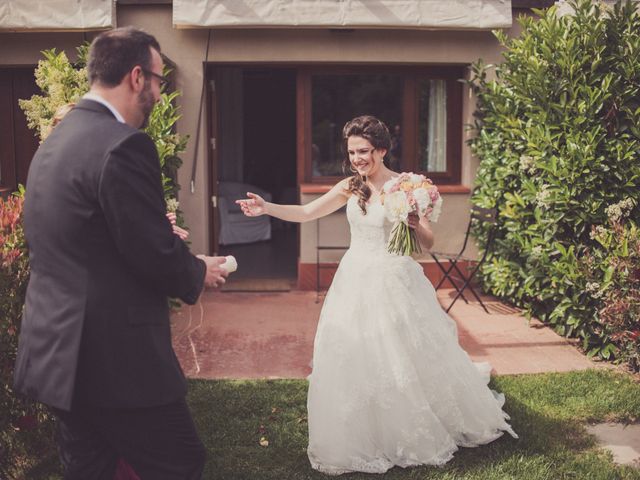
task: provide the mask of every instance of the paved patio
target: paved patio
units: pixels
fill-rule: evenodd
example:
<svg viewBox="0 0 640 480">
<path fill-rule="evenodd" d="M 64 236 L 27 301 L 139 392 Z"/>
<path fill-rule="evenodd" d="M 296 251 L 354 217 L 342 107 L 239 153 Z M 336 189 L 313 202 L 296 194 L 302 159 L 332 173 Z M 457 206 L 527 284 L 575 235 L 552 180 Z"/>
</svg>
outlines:
<svg viewBox="0 0 640 480">
<path fill-rule="evenodd" d="M 185 306 L 172 317 L 175 349 L 187 376 L 197 378 L 303 378 L 309 374 L 315 332 L 322 302 L 316 303 L 316 292 L 298 291 L 271 293 L 251 293 L 210 291 L 204 294 L 199 304 L 191 307 Z M 581 354 L 570 342 L 535 320 L 528 322 L 518 311 L 487 297 L 483 298 L 492 314 L 488 314 L 476 303 L 457 302 L 449 314 L 458 323 L 460 343 L 474 361 L 489 361 L 497 374 L 509 374 L 569 371 L 591 368 L 598 365 Z M 439 290 L 440 303 L 448 306 L 454 290 Z"/>
</svg>

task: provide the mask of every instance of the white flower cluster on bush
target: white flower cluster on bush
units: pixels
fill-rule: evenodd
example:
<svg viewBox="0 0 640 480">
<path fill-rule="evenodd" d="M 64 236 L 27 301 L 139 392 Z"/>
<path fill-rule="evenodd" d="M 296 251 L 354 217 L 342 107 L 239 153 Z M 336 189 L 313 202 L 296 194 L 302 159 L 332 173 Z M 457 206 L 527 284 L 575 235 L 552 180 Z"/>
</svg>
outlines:
<svg viewBox="0 0 640 480">
<path fill-rule="evenodd" d="M 588 282 L 586 285 L 585 289 L 591 296 L 591 297 L 596 299 L 601 297 L 604 294 L 602 293 L 600 284 L 596 282 Z"/>
<path fill-rule="evenodd" d="M 534 258 L 539 258 L 542 256 L 543 252 L 543 250 L 542 245 L 535 245 L 531 250 L 531 257 Z"/>
<path fill-rule="evenodd" d="M 606 210 L 607 215 L 609 219 L 613 222 L 617 222 L 627 217 L 635 206 L 635 202 L 632 198 L 627 198 L 617 203 L 609 206 L 608 206 Z"/>
<path fill-rule="evenodd" d="M 539 207 L 545 209 L 549 207 L 549 203 L 548 203 L 551 193 L 549 185 L 544 184 L 538 192 L 537 191 L 536 198 L 536 202 Z"/>
<path fill-rule="evenodd" d="M 536 170 L 535 159 L 532 157 L 527 155 L 523 155 L 521 156 L 520 157 L 520 162 L 519 160 L 520 169 L 528 173 L 534 173 Z"/>
<path fill-rule="evenodd" d="M 167 211 L 175 213 L 178 209 L 179 207 L 179 202 L 177 199 L 173 198 L 168 198 L 166 202 L 167 206 Z"/>
</svg>

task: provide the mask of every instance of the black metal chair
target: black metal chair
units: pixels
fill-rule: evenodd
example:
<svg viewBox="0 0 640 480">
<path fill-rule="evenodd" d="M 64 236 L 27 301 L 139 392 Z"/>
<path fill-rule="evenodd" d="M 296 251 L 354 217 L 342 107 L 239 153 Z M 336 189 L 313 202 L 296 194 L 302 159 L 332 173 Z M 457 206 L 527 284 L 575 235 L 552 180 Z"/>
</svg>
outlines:
<svg viewBox="0 0 640 480">
<path fill-rule="evenodd" d="M 448 312 L 459 298 L 462 298 L 466 303 L 470 303 L 464 295 L 465 290 L 469 290 L 486 312 L 490 313 L 481 299 L 472 286 L 472 280 L 491 250 L 495 236 L 497 220 L 497 208 L 487 209 L 474 206 L 471 211 L 470 219 L 467 228 L 462 246 L 458 253 L 451 253 L 430 251 L 431 256 L 443 274 L 443 276 L 435 287 L 436 291 L 447 279 L 452 284 L 457 293 L 453 300 L 446 310 Z M 482 256 L 478 259 L 465 256 L 465 252 L 467 247 L 473 222 L 478 222 L 487 225 L 489 230 L 487 241 Z M 466 274 L 458 265 L 461 261 L 467 264 L 467 269 Z M 447 269 L 443 263 L 446 259 L 450 262 Z M 455 280 L 461 281 L 463 286 L 459 287 Z M 468 266 L 474 264 L 470 270 Z"/>
</svg>

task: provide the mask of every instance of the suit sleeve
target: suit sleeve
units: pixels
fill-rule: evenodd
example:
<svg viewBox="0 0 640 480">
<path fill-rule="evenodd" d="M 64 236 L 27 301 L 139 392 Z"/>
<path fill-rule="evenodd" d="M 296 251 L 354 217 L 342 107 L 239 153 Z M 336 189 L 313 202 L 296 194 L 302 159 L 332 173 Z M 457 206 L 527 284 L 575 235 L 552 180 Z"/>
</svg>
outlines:
<svg viewBox="0 0 640 480">
<path fill-rule="evenodd" d="M 136 132 L 118 144 L 107 154 L 100 179 L 99 190 L 99 200 L 109 229 L 118 250 L 137 275 L 167 296 L 179 298 L 189 304 L 194 304 L 202 291 L 206 268 L 204 262 L 192 255 L 184 242 L 173 234 L 170 222 L 166 217 L 166 207 L 164 199 L 159 160 L 155 146 L 149 137 L 141 132 Z"/>
</svg>

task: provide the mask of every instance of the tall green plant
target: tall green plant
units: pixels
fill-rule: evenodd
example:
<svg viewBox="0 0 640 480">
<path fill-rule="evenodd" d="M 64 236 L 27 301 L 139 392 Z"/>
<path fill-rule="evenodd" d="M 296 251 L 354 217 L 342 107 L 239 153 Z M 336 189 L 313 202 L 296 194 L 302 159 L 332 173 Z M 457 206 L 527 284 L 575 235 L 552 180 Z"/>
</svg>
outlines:
<svg viewBox="0 0 640 480">
<path fill-rule="evenodd" d="M 88 44 L 77 48 L 78 61 L 72 65 L 64 51 L 58 52 L 54 49 L 42 51 L 44 59 L 39 61 L 35 72 L 36 82 L 42 91 L 42 95 L 35 95 L 27 100 L 20 100 L 20 106 L 26 115 L 29 127 L 35 130 L 42 142 L 51 130 L 55 113 L 61 107 L 70 103 L 76 103 L 89 89 L 86 67 Z M 162 169 L 165 197 L 171 207 L 177 209 L 176 198 L 179 187 L 176 173 L 182 162 L 179 155 L 185 151 L 188 138 L 175 132 L 175 124 L 181 118 L 175 101 L 181 93 L 163 91 L 160 100 L 152 111 L 146 131 L 154 141 L 159 154 Z M 171 72 L 165 68 L 165 75 Z"/>
<path fill-rule="evenodd" d="M 631 2 L 611 8 L 590 0 L 572 1 L 573 15 L 558 16 L 555 8 L 536 12 L 539 18 L 521 17 L 522 34 L 513 40 L 501 32 L 494 33 L 504 48 L 504 62 L 495 67 L 495 79 L 488 78 L 489 67 L 479 62 L 474 65 L 471 84 L 477 96 L 476 127 L 477 134 L 470 144 L 480 163 L 472 202 L 483 207 L 499 207 L 500 229 L 490 257 L 481 272 L 485 289 L 524 308 L 527 312 L 551 324 L 560 334 L 580 337 L 591 354 L 612 357 L 619 352 L 608 334 L 600 328 L 599 317 L 604 299 L 585 294 L 589 282 L 582 263 L 585 252 L 603 251 L 604 246 L 591 236 L 592 227 L 599 225 L 610 229 L 613 211 L 617 221 L 631 230 L 640 213 L 640 17 Z M 475 231 L 481 247 L 486 243 L 486 234 L 479 226 Z M 604 276 L 606 269 L 596 269 Z"/>
</svg>

